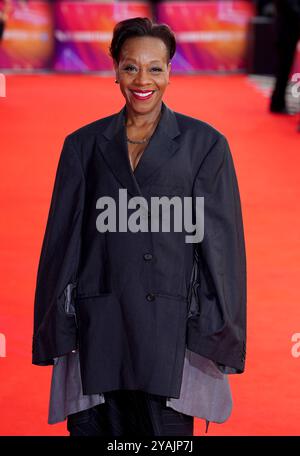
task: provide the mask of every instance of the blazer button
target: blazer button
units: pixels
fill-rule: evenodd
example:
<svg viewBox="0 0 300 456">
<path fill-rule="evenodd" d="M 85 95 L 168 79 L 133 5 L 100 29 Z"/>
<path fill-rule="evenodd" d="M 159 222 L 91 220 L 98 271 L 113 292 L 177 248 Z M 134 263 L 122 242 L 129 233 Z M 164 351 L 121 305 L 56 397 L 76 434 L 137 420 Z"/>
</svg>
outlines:
<svg viewBox="0 0 300 456">
<path fill-rule="evenodd" d="M 153 301 L 155 299 L 155 295 L 151 293 L 149 293 L 146 295 L 146 299 L 149 301 Z"/>
<path fill-rule="evenodd" d="M 153 256 L 151 253 L 145 253 L 143 256 L 146 261 L 148 261 L 152 260 Z"/>
</svg>

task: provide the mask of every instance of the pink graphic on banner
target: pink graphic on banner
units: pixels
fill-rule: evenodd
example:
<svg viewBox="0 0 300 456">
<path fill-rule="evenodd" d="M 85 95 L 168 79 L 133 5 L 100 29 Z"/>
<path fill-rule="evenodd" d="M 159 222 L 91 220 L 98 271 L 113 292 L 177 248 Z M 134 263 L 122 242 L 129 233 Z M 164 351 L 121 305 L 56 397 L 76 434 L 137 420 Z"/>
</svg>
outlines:
<svg viewBox="0 0 300 456">
<path fill-rule="evenodd" d="M 297 49 L 293 66 L 292 71 L 294 73 L 300 73 L 300 39 L 298 42 Z"/>
<path fill-rule="evenodd" d="M 214 71 L 233 71 L 245 69 L 245 62 L 246 40 L 248 22 L 254 14 L 254 5 L 249 1 L 226 1 L 190 1 L 161 3 L 158 8 L 158 21 L 167 23 L 175 31 L 177 42 L 177 51 L 172 65 L 173 71 L 188 72 L 201 70 Z"/>
<path fill-rule="evenodd" d="M 138 2 L 121 2 L 101 3 L 78 1 L 65 1 L 54 4 L 55 25 L 56 53 L 54 64 L 54 70 L 61 71 L 87 72 L 92 71 L 113 71 L 113 66 L 108 51 L 114 25 L 120 21 L 131 17 L 142 16 L 151 17 L 151 11 L 148 3 Z"/>
<path fill-rule="evenodd" d="M 7 12 L 8 18 L 6 24 L 2 41 L 0 47 L 0 69 L 6 69 L 25 70 L 50 68 L 52 64 L 52 58 L 54 50 L 52 7 L 51 2 L 34 0 L 20 1 L 11 1 L 9 10 Z"/>
</svg>

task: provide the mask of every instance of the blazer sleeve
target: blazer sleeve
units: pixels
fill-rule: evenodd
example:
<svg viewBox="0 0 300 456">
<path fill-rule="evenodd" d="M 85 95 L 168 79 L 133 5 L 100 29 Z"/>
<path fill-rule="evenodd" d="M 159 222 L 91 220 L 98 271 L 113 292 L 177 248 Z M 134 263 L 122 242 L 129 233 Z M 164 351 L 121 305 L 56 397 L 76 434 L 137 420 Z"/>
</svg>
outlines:
<svg viewBox="0 0 300 456">
<path fill-rule="evenodd" d="M 54 358 L 62 355 L 76 348 L 77 344 L 77 332 L 76 317 L 71 304 L 71 292 L 76 287 L 77 271 L 80 256 L 81 238 L 81 228 L 84 205 L 85 184 L 84 173 L 71 136 L 65 138 L 58 164 L 43 242 L 38 267 L 34 303 L 34 322 L 32 346 L 32 363 L 38 365 L 47 365 L 54 364 Z"/>
<path fill-rule="evenodd" d="M 193 286 L 194 294 L 194 302 L 189 314 L 187 322 L 187 345 L 189 349 L 212 360 L 221 372 L 231 374 L 242 373 L 245 367 L 246 345 L 246 257 L 242 213 L 238 184 L 232 157 L 227 139 L 221 135 L 203 160 L 197 174 L 194 186 L 194 196 L 204 197 L 204 235 L 202 241 L 196 245 L 197 269 Z"/>
</svg>

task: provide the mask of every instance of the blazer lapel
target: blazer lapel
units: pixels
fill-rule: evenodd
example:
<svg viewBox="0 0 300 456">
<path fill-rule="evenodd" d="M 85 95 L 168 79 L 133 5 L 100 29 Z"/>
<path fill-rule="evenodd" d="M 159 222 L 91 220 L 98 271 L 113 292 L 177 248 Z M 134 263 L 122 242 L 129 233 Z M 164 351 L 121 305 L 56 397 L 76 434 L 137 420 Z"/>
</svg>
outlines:
<svg viewBox="0 0 300 456">
<path fill-rule="evenodd" d="M 98 138 L 98 146 L 106 162 L 117 179 L 123 188 L 126 188 L 128 192 L 133 196 L 142 196 L 138 185 L 133 175 L 128 155 L 126 136 L 125 120 L 126 106 L 125 104 L 120 112 L 112 116 L 112 120 Z"/>
<path fill-rule="evenodd" d="M 172 139 L 180 134 L 180 132 L 174 112 L 162 101 L 162 111 L 160 120 L 134 171 L 133 172 L 129 160 L 126 136 L 126 127 L 125 123 L 126 117 L 126 104 L 118 113 L 114 115 L 111 121 L 98 139 L 98 146 L 106 162 L 122 186 L 133 196 L 143 196 L 141 189 L 151 178 L 153 174 L 173 156 L 179 147 L 178 143 Z"/>
</svg>

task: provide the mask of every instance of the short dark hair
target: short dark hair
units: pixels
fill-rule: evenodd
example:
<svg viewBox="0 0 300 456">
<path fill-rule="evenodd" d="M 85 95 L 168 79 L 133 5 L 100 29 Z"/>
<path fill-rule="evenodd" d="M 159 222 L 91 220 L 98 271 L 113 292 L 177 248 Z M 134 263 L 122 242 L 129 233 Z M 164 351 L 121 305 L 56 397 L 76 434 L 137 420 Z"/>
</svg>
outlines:
<svg viewBox="0 0 300 456">
<path fill-rule="evenodd" d="M 135 17 L 121 21 L 116 24 L 113 30 L 113 37 L 109 49 L 109 55 L 119 64 L 119 57 L 122 46 L 127 38 L 136 37 L 142 37 L 147 36 L 159 38 L 164 42 L 168 51 L 168 61 L 170 61 L 174 55 L 176 50 L 176 39 L 174 33 L 167 24 L 158 24 L 146 17 Z"/>
</svg>

